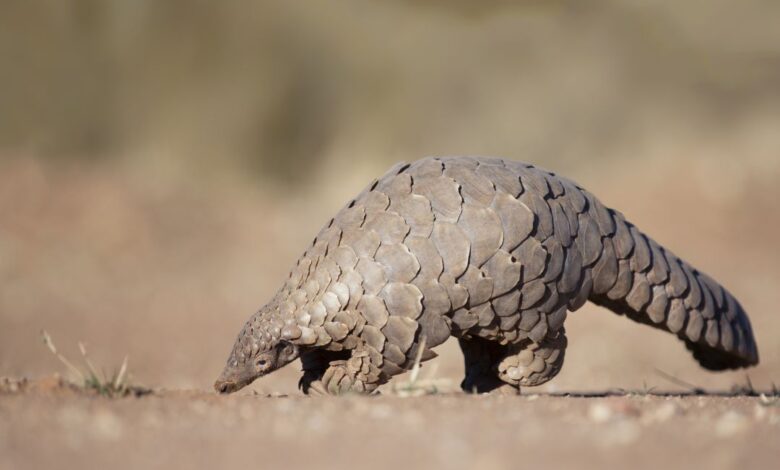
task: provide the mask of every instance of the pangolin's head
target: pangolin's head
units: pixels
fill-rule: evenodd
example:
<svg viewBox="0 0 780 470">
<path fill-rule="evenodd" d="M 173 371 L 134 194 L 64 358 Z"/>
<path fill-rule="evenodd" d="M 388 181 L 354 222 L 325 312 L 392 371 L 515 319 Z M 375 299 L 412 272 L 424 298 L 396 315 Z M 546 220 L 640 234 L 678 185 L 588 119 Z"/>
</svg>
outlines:
<svg viewBox="0 0 780 470">
<path fill-rule="evenodd" d="M 283 338 L 282 326 L 258 319 L 256 314 L 245 325 L 237 338 L 224 369 L 213 386 L 218 393 L 231 393 L 237 391 L 251 383 L 256 379 L 286 365 L 296 359 L 299 355 L 298 346 Z"/>
</svg>

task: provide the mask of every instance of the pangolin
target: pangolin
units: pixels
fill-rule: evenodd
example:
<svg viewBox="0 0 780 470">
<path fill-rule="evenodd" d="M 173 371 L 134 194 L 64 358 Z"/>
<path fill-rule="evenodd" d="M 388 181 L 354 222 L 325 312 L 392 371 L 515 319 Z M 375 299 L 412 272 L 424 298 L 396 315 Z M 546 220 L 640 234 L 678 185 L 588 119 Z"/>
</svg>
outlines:
<svg viewBox="0 0 780 470">
<path fill-rule="evenodd" d="M 568 312 L 578 310 L 587 300 L 637 321 L 678 335 L 702 367 L 711 370 L 735 369 L 758 364 L 758 354 L 749 319 L 738 301 L 725 288 L 642 233 L 619 212 L 604 206 L 590 193 L 568 179 L 525 163 L 487 157 L 433 157 L 397 165 L 373 182 L 331 219 L 296 263 L 283 286 L 272 299 L 244 324 L 214 389 L 222 393 L 233 392 L 300 357 L 304 372 L 299 384 L 304 393 L 338 394 L 348 392 L 370 393 L 393 376 L 411 368 L 418 356 L 424 361 L 436 356 L 432 349 L 455 335 L 464 354 L 466 375 L 461 385 L 466 392 L 484 392 L 539 385 L 553 378 L 562 367 L 567 342 L 564 325 Z"/>
</svg>

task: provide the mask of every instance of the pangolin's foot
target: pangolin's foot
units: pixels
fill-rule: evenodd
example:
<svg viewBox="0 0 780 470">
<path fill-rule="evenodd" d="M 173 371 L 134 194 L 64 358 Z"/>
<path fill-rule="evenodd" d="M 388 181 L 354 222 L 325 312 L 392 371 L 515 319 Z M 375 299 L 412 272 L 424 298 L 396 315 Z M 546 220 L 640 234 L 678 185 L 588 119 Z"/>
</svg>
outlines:
<svg viewBox="0 0 780 470">
<path fill-rule="evenodd" d="M 483 375 L 468 375 L 460 384 L 461 388 L 465 393 L 482 394 L 486 393 L 498 395 L 515 395 L 519 393 L 517 386 L 511 385 L 501 380 L 494 374 L 491 375 L 485 374 Z"/>
<path fill-rule="evenodd" d="M 328 394 L 327 390 L 320 379 L 315 381 L 309 382 L 306 387 L 299 387 L 306 395 L 314 397 L 319 396 L 327 396 Z"/>
<path fill-rule="evenodd" d="M 520 394 L 520 388 L 514 385 L 504 383 L 498 387 L 494 389 L 489 392 L 490 395 L 505 396 L 516 396 Z"/>
<path fill-rule="evenodd" d="M 298 383 L 298 387 L 305 395 L 313 395 L 318 392 L 314 389 L 318 386 L 321 387 L 321 381 L 326 369 L 322 369 L 320 370 L 304 370 L 304 372 Z"/>
<path fill-rule="evenodd" d="M 517 347 L 512 347 L 498 365 L 498 377 L 503 381 L 514 386 L 535 386 L 540 385 L 552 379 L 560 370 L 562 366 L 567 342 L 564 329 L 560 328 L 557 332 L 548 333 L 547 337 L 540 343 L 523 343 Z"/>
</svg>

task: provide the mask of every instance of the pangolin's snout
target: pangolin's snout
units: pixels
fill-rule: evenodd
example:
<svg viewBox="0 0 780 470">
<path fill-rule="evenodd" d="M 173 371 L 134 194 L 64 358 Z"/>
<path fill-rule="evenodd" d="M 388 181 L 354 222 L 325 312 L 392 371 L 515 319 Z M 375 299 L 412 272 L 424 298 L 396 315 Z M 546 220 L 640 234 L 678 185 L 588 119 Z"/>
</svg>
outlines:
<svg viewBox="0 0 780 470">
<path fill-rule="evenodd" d="M 256 377 L 255 375 L 251 375 L 244 371 L 237 371 L 229 369 L 226 369 L 217 379 L 214 384 L 214 389 L 221 394 L 233 393 L 245 387 L 254 381 Z"/>
<path fill-rule="evenodd" d="M 234 392 L 241 388 L 236 382 L 224 380 L 217 380 L 214 384 L 214 388 L 218 393 L 225 394 Z"/>
<path fill-rule="evenodd" d="M 219 393 L 229 393 L 229 384 L 226 382 L 216 381 L 214 385 L 214 389 Z"/>
</svg>

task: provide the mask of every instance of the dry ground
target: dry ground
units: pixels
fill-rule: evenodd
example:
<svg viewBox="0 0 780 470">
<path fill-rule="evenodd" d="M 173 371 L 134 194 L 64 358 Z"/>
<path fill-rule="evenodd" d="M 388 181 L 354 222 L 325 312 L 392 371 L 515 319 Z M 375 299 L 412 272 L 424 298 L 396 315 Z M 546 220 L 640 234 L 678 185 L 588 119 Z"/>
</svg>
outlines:
<svg viewBox="0 0 780 470">
<path fill-rule="evenodd" d="M 525 468 L 689 468 L 694 465 L 710 469 L 747 468 L 771 468 L 780 456 L 780 404 L 772 401 L 746 397 L 629 395 L 598 398 L 534 395 L 511 397 L 446 394 L 409 398 L 394 396 L 325 398 L 242 394 L 224 397 L 202 392 L 159 392 L 139 398 L 110 399 L 85 396 L 60 387 L 52 379 L 28 385 L 28 392 L 0 396 L 0 469 L 51 468 L 360 468 L 387 469 L 410 468 L 494 469 Z"/>
<path fill-rule="evenodd" d="M 218 397 L 209 390 L 244 319 L 278 287 L 289 266 L 329 214 L 381 168 L 350 174 L 346 184 L 279 197 L 279 188 L 258 187 L 239 180 L 204 185 L 200 182 L 158 183 L 127 169 L 51 167 L 36 160 L 18 159 L 0 171 L 0 222 L 0 376 L 37 378 L 65 371 L 39 340 L 40 329 L 47 328 L 66 357 L 77 358 L 76 341 L 85 340 L 94 361 L 111 372 L 128 353 L 132 381 L 156 390 L 144 397 L 111 399 L 76 393 L 52 380 L 32 381 L 21 393 L 8 381 L 0 398 L 0 465 L 1 469 L 48 468 L 229 468 L 248 463 L 265 469 L 286 465 L 325 468 L 359 465 L 374 468 L 424 467 L 439 464 L 451 468 L 500 468 L 551 464 L 597 468 L 652 467 L 754 468 L 772 466 L 780 455 L 780 408 L 771 400 L 741 396 L 654 396 L 646 392 L 689 389 L 668 376 L 718 392 L 740 387 L 767 391 L 780 382 L 779 296 L 780 266 L 775 242 L 780 236 L 776 189 L 758 179 L 736 182 L 729 168 L 696 167 L 689 164 L 619 167 L 599 176 L 581 168 L 570 174 L 667 246 L 728 286 L 750 312 L 763 362 L 749 371 L 713 374 L 700 370 L 676 339 L 590 306 L 569 317 L 570 345 L 562 374 L 538 390 L 546 394 L 516 397 L 468 397 L 455 391 L 463 373 L 456 344 L 449 342 L 440 348 L 440 357 L 424 365 L 421 378 L 437 383 L 439 394 L 402 399 L 387 385 L 379 398 L 307 399 L 295 389 L 299 365 L 293 364 L 235 396 Z M 581 397 L 548 395 L 568 391 L 601 391 L 620 389 L 638 391 L 629 396 Z"/>
</svg>

